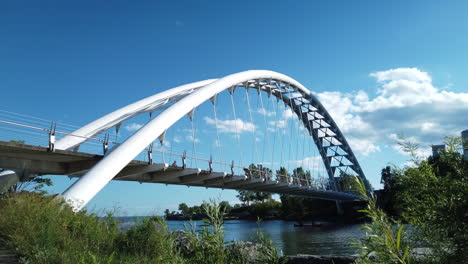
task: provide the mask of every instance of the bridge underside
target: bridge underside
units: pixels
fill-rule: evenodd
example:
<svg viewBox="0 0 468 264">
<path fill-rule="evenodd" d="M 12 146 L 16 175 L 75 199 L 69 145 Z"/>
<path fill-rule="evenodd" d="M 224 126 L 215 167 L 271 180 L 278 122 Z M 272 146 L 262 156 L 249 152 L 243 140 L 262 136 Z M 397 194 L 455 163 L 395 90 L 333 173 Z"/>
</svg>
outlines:
<svg viewBox="0 0 468 264">
<path fill-rule="evenodd" d="M 133 160 L 113 178 L 113 180 L 128 181 L 134 181 L 142 183 L 159 183 L 211 188 L 258 191 L 323 199 L 348 201 L 362 199 L 357 195 L 329 190 L 319 190 L 314 188 L 268 180 L 257 178 L 249 179 L 244 175 L 230 175 L 223 172 L 212 172 L 196 168 L 184 168 L 176 166 L 170 166 L 166 163 L 156 164 L 151 164 L 141 161 Z M 24 175 L 65 175 L 73 177 L 81 177 L 98 162 L 104 157 L 104 156 L 63 150 L 57 150 L 48 153 L 48 148 L 0 141 L 0 168 L 10 169 L 23 172 Z"/>
</svg>

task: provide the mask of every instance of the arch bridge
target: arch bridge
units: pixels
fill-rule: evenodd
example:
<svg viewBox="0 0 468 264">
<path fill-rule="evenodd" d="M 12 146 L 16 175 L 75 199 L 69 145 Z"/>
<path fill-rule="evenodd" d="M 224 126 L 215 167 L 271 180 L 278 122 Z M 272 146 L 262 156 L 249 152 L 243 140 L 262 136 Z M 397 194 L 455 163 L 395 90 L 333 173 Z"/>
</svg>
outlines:
<svg viewBox="0 0 468 264">
<path fill-rule="evenodd" d="M 349 200 L 362 199 L 358 195 L 344 188 L 341 183 L 343 179 L 351 177 L 361 177 L 367 190 L 371 188 L 354 154 L 344 136 L 328 112 L 313 93 L 295 80 L 283 74 L 264 70 L 252 70 L 234 74 L 218 79 L 212 79 L 188 84 L 167 90 L 126 106 L 104 116 L 70 133 L 55 141 L 55 128 L 48 129 L 49 139 L 48 153 L 40 149 L 34 150 L 42 155 L 51 157 L 49 161 L 60 156 L 64 165 L 68 159 L 76 163 L 81 158 L 82 164 L 88 164 L 80 169 L 71 170 L 69 164 L 51 173 L 47 170 L 35 173 L 67 174 L 79 176 L 78 180 L 67 189 L 62 195 L 75 211 L 80 211 L 110 180 L 119 180 L 200 186 L 216 188 L 257 191 L 304 196 L 333 200 Z M 164 145 L 167 131 L 186 116 L 193 122 L 196 109 L 206 102 L 211 102 L 214 109 L 214 118 L 204 119 L 213 126 L 217 136 L 213 139 L 219 150 L 219 155 L 202 158 L 197 157 L 195 149 L 196 137 L 192 122 L 191 137 L 193 145 L 192 156 L 185 152 L 177 154 L 181 164 L 155 163 L 152 158 L 153 142 L 158 141 Z M 265 163 L 264 156 L 259 162 L 257 143 L 263 139 L 270 146 L 264 147 L 273 151 L 272 137 L 278 137 L 310 139 L 316 148 L 327 178 L 326 184 L 320 185 L 313 181 L 314 170 L 307 171 L 295 169 L 293 173 L 286 172 L 282 163 L 274 160 L 275 153 L 271 153 L 272 159 Z M 122 142 L 108 149 L 108 137 L 104 143 L 104 154 L 87 163 L 85 154 L 78 152 L 80 146 L 90 139 L 114 127 L 118 133 L 123 122 L 147 112 L 152 118 Z M 258 159 L 250 161 L 245 159 L 251 166 L 242 166 L 242 145 L 238 151 L 231 147 L 228 151 L 240 154 L 238 160 L 223 161 L 222 156 L 220 136 L 226 125 L 233 125 L 235 129 L 234 137 L 240 146 L 240 131 L 250 131 L 253 136 L 253 144 L 252 156 Z M 257 102 L 261 105 L 261 110 L 265 112 L 263 97 L 267 98 L 278 105 L 282 105 L 286 111 L 281 115 L 275 112 L 273 121 L 266 121 L 267 114 L 263 113 L 264 128 L 261 132 L 258 125 L 253 120 L 249 94 L 253 89 L 258 96 Z M 218 99 L 221 94 L 226 94 L 231 101 L 233 119 L 223 121 L 217 118 Z M 251 122 L 244 122 L 236 115 L 235 100 L 242 100 L 243 108 L 248 108 Z M 296 116 L 298 126 L 293 136 L 288 129 L 288 119 L 292 116 Z M 148 152 L 148 159 L 146 163 L 135 161 L 136 157 L 143 152 Z M 268 166 L 273 164 L 284 169 L 274 171 Z M 241 99 L 235 99 L 235 94 L 244 93 L 238 90 L 246 91 Z M 303 152 L 307 158 L 309 149 L 302 145 Z M 188 159 L 195 160 L 195 166 L 189 166 Z M 199 168 L 198 163 L 203 161 L 207 168 Z M 0 162 L 1 167 L 8 168 L 8 162 Z M 280 149 L 282 162 L 284 149 Z M 301 147 L 301 143 L 297 143 L 297 148 Z M 223 108 L 230 108 L 223 103 Z"/>
</svg>

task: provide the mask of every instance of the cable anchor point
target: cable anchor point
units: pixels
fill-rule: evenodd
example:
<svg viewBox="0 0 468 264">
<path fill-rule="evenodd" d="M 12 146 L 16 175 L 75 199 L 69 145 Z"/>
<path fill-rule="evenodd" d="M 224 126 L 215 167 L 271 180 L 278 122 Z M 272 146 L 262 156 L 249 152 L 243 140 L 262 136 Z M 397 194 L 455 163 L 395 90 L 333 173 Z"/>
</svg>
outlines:
<svg viewBox="0 0 468 264">
<path fill-rule="evenodd" d="M 151 143 L 148 147 L 147 156 L 148 154 L 148 164 L 151 165 L 153 164 L 153 143 Z"/>
<path fill-rule="evenodd" d="M 51 124 L 51 126 L 49 132 L 49 142 L 48 151 L 50 152 L 54 152 L 55 150 L 55 143 L 56 137 L 55 139 L 56 129 L 56 123 L 54 120 Z"/>
<path fill-rule="evenodd" d="M 103 144 L 103 155 L 106 155 L 108 151 L 109 147 L 108 149 L 109 143 L 109 135 L 110 134 L 106 133 L 103 142 L 102 140 Z"/>
</svg>

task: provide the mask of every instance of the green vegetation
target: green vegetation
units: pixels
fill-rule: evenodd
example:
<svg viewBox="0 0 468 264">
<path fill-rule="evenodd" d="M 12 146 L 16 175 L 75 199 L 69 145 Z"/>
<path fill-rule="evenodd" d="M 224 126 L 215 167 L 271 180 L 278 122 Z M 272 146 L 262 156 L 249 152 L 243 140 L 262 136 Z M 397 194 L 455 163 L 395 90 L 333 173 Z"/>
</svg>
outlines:
<svg viewBox="0 0 468 264">
<path fill-rule="evenodd" d="M 46 186 L 52 186 L 52 182 L 50 178 L 40 177 L 42 176 L 37 176 L 32 178 L 31 178 L 26 181 L 21 181 L 14 184 L 10 187 L 8 189 L 5 194 L 0 194 L 0 196 L 2 195 L 6 195 L 9 193 L 16 193 L 24 191 L 32 191 L 45 194 L 46 192 L 42 189 Z"/>
<path fill-rule="evenodd" d="M 279 255 L 275 247 L 263 236 L 259 236 L 254 254 L 247 249 L 242 242 L 224 242 L 223 221 L 224 207 L 212 202 L 203 204 L 203 210 L 208 217 L 207 226 L 200 231 L 188 228 L 185 232 L 181 231 L 169 231 L 164 221 L 157 217 L 147 218 L 125 231 L 120 231 L 118 221 L 110 214 L 104 218 L 100 218 L 93 214 L 89 214 L 85 212 L 73 213 L 67 205 L 51 196 L 37 193 L 22 192 L 12 193 L 0 199 L 0 243 L 13 250 L 20 256 L 23 263 L 247 263 L 250 258 L 250 263 L 279 263 Z"/>
<path fill-rule="evenodd" d="M 337 215 L 336 202 L 332 201 L 317 199 L 300 197 L 292 195 L 280 195 L 281 203 L 272 199 L 272 194 L 267 192 L 257 192 L 245 190 L 239 190 L 237 197 L 242 205 L 237 204 L 233 207 L 226 201 L 220 202 L 226 209 L 225 219 L 236 219 L 251 220 L 259 218 L 264 220 L 279 219 L 299 221 L 312 220 L 316 220 L 344 222 L 359 222 L 363 220 L 362 214 L 356 212 L 354 208 L 363 206 L 363 202 L 350 202 L 341 204 L 345 211 L 344 215 Z M 310 171 L 305 170 L 301 167 L 294 168 L 292 173 L 289 173 L 286 168 L 282 167 L 275 173 L 279 182 L 314 186 L 317 188 L 326 188 L 328 184 L 325 182 L 313 181 L 312 176 Z M 173 220 L 187 220 L 189 219 L 198 220 L 206 218 L 203 211 L 203 204 L 190 207 L 184 203 L 180 203 L 178 209 L 180 213 L 166 209 L 165 213 L 166 219 Z M 354 176 L 342 173 L 340 177 L 336 177 L 336 182 L 339 189 L 347 192 L 358 193 L 358 187 L 354 179 Z M 261 165 L 250 164 L 248 168 L 245 168 L 245 174 L 251 178 L 259 178 L 264 177 L 271 180 L 272 174 L 272 170 Z"/>
<path fill-rule="evenodd" d="M 404 222 L 410 223 L 412 230 L 410 236 L 405 231 L 405 227 L 398 222 L 390 218 L 382 211 L 376 207 L 375 200 L 370 196 L 369 201 L 369 206 L 365 213 L 372 219 L 372 223 L 364 226 L 368 235 L 360 244 L 363 263 L 408 263 L 412 262 L 423 263 L 466 263 L 468 256 L 468 161 L 464 160 L 461 154 L 461 138 L 453 138 L 449 137 L 446 141 L 446 150 L 439 152 L 438 156 L 423 160 L 416 155 L 418 146 L 410 142 L 401 143 L 402 149 L 412 155 L 412 165 L 403 169 L 388 167 L 382 170 L 382 181 L 384 185 L 384 208 Z M 410 248 L 424 247 L 430 250 L 425 256 L 415 258 L 412 254 Z M 369 253 L 375 256 L 369 259 Z"/>
<path fill-rule="evenodd" d="M 464 160 L 460 152 L 462 147 L 461 138 L 447 138 L 445 150 L 440 152 L 438 156 L 431 157 L 427 160 L 415 160 L 415 167 L 406 168 L 397 175 L 395 184 L 396 194 L 396 205 L 401 216 L 404 220 L 416 227 L 414 237 L 424 245 L 432 249 L 434 253 L 432 260 L 436 263 L 463 263 L 468 257 L 468 162 Z M 406 148 L 415 148 L 410 144 Z"/>
<path fill-rule="evenodd" d="M 366 209 L 360 211 L 364 213 L 369 217 L 371 221 L 361 227 L 367 234 L 364 238 L 359 241 L 357 246 L 360 250 L 361 257 L 356 261 L 359 263 L 396 263 L 405 264 L 410 263 L 411 259 L 410 251 L 410 247 L 405 238 L 407 234 L 405 230 L 405 226 L 398 222 L 388 217 L 382 210 L 377 207 L 375 197 L 373 196 L 368 196 L 366 189 L 362 180 L 356 178 L 355 181 L 357 183 L 359 194 L 368 198 L 368 204 Z"/>
</svg>

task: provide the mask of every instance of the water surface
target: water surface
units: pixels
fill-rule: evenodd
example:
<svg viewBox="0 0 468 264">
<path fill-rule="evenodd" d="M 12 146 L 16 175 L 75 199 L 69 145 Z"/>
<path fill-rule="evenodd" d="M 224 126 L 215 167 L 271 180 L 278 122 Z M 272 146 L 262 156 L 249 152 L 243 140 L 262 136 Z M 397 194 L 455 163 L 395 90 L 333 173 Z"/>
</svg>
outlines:
<svg viewBox="0 0 468 264">
<path fill-rule="evenodd" d="M 363 231 L 359 230 L 359 225 L 336 225 L 324 223 L 321 227 L 294 227 L 294 222 L 278 220 L 260 222 L 260 228 L 266 235 L 270 237 L 275 245 L 282 250 L 284 255 L 304 254 L 325 255 L 343 255 L 343 256 L 356 254 L 356 249 L 351 247 L 353 239 L 358 239 L 364 235 Z M 225 241 L 251 241 L 255 239 L 259 226 L 255 221 L 237 220 L 229 220 L 224 223 Z M 182 230 L 191 223 L 187 221 L 166 221 L 170 230 Z M 123 226 L 132 225 L 137 218 L 123 218 Z M 198 228 L 205 224 L 200 221 L 192 221 Z"/>
</svg>

